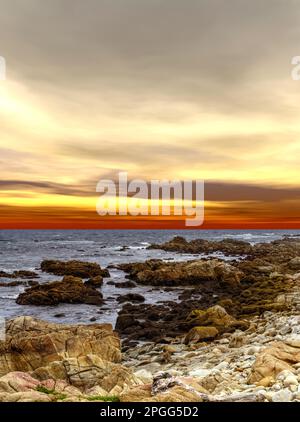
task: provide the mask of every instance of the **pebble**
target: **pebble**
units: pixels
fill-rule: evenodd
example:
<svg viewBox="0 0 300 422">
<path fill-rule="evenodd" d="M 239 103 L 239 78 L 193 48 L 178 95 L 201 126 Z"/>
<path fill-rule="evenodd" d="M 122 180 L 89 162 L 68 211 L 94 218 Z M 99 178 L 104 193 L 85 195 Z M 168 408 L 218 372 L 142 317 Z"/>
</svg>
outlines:
<svg viewBox="0 0 300 422">
<path fill-rule="evenodd" d="M 296 376 L 294 375 L 289 375 L 284 379 L 283 383 L 285 387 L 288 387 L 293 385 L 296 386 L 298 385 L 298 380 Z"/>
<path fill-rule="evenodd" d="M 283 389 L 279 391 L 272 394 L 272 401 L 275 402 L 288 402 L 292 401 L 293 397 L 293 396 L 292 392 L 288 389 Z"/>
<path fill-rule="evenodd" d="M 151 372 L 144 369 L 137 370 L 139 371 L 134 372 L 134 375 L 138 378 L 144 383 L 151 383 L 153 380 L 153 376 Z"/>
</svg>

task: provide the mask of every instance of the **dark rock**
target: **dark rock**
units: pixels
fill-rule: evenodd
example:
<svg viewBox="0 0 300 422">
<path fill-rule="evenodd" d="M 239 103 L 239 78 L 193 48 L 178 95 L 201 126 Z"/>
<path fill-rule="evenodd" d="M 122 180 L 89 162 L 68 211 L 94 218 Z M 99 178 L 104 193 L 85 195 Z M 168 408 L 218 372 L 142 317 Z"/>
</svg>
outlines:
<svg viewBox="0 0 300 422">
<path fill-rule="evenodd" d="M 148 247 L 150 249 L 161 249 L 167 251 L 196 254 L 203 253 L 210 253 L 219 251 L 227 255 L 246 255 L 251 253 L 253 249 L 252 245 L 249 243 L 244 241 L 233 239 L 226 239 L 219 241 L 211 241 L 203 239 L 196 239 L 189 242 L 182 237 L 176 236 L 171 240 L 163 244 L 153 244 Z"/>
<path fill-rule="evenodd" d="M 31 271 L 23 270 L 19 270 L 17 271 L 12 272 L 14 273 L 9 273 L 2 271 L 0 271 L 0 278 L 13 278 L 28 279 L 32 279 L 37 278 L 40 276 L 36 273 Z"/>
<path fill-rule="evenodd" d="M 128 302 L 144 302 L 145 300 L 146 299 L 142 296 L 143 295 L 130 293 L 122 296 L 120 296 L 117 299 L 117 300 L 119 303 Z"/>
<path fill-rule="evenodd" d="M 53 274 L 62 276 L 67 275 L 84 278 L 92 278 L 97 276 L 108 277 L 110 276 L 107 269 L 101 269 L 100 265 L 95 263 L 76 261 L 75 260 L 66 262 L 55 260 L 44 260 L 41 264 L 42 271 Z"/>
<path fill-rule="evenodd" d="M 82 303 L 94 305 L 99 305 L 103 303 L 103 295 L 95 289 L 89 286 L 87 286 L 83 283 L 82 279 L 71 276 L 65 276 L 62 281 L 57 281 L 38 285 L 25 290 L 25 292 L 19 295 L 16 301 L 17 304 L 23 305 L 52 306 L 61 303 Z"/>
<path fill-rule="evenodd" d="M 32 271 L 22 270 L 18 270 L 20 271 L 14 271 L 13 275 L 14 275 L 15 278 L 28 279 L 32 279 L 39 278 L 39 275 L 36 273 Z"/>
<path fill-rule="evenodd" d="M 120 265 L 120 268 L 129 273 L 129 277 L 136 281 L 138 284 L 160 286 L 172 286 L 195 285 L 200 285 L 208 281 L 215 281 L 224 287 L 233 288 L 238 287 L 243 274 L 239 269 L 229 264 L 216 259 L 210 260 L 203 260 L 170 263 L 159 260 L 150 260 L 143 263 L 136 263 Z"/>
<path fill-rule="evenodd" d="M 100 275 L 91 278 L 85 282 L 85 285 L 87 286 L 96 287 L 94 288 L 101 287 L 103 284 L 103 277 Z"/>
<path fill-rule="evenodd" d="M 132 288 L 137 287 L 137 284 L 134 282 L 129 280 L 129 281 L 124 282 L 120 283 L 114 283 L 115 287 L 118 288 Z"/>
<path fill-rule="evenodd" d="M 39 282 L 35 280 L 29 280 L 27 283 L 29 287 L 30 285 L 30 287 L 39 285 Z"/>
<path fill-rule="evenodd" d="M 0 282 L 0 287 L 13 287 L 21 285 L 25 285 L 26 287 L 27 283 L 28 282 L 22 281 L 14 281 L 10 282 Z"/>
</svg>

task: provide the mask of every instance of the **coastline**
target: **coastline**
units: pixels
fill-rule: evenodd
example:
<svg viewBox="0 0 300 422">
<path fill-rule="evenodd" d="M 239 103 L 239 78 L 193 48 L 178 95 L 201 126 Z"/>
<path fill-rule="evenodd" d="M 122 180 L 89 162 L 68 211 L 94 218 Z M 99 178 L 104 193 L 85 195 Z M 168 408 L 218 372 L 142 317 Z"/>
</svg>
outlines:
<svg viewBox="0 0 300 422">
<path fill-rule="evenodd" d="M 145 261 L 118 265 L 128 275 L 122 281 L 130 291 L 139 284 L 162 289 L 178 289 L 180 301 L 166 301 L 159 304 L 147 304 L 136 294 L 120 293 L 121 305 L 115 333 L 110 324 L 101 324 L 101 318 L 82 324 L 56 324 L 27 317 L 19 317 L 7 323 L 7 341 L 0 343 L 0 401 L 120 401 L 124 402 L 145 401 L 192 401 L 196 402 L 219 401 L 280 401 L 300 401 L 300 297 L 299 293 L 300 273 L 300 238 L 294 237 L 253 245 L 244 241 L 189 241 L 178 237 L 163 244 L 149 247 L 193 254 L 195 259 L 175 261 Z M 45 307 L 45 300 L 68 301 L 75 307 L 74 294 L 79 302 L 96 296 L 95 309 L 105 305 L 106 296 L 100 293 L 112 268 L 103 268 L 93 263 L 56 261 L 54 266 L 42 264 L 43 271 L 53 272 L 58 280 L 40 284 L 38 278 L 30 285 L 26 285 L 26 300 L 34 300 L 33 306 Z M 17 273 L 1 274 L 14 283 L 35 276 L 19 269 Z M 233 259 L 228 260 L 213 257 L 197 258 L 204 251 L 212 254 L 219 251 Z"/>
</svg>

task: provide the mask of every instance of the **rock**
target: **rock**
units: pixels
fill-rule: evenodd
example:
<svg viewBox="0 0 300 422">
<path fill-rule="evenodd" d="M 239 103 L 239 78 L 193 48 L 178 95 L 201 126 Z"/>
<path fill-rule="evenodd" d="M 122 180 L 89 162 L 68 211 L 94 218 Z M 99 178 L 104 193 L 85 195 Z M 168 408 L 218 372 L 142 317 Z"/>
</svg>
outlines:
<svg viewBox="0 0 300 422">
<path fill-rule="evenodd" d="M 211 326 L 217 328 L 219 332 L 222 332 L 238 328 L 246 329 L 250 325 L 245 321 L 239 321 L 237 320 L 227 313 L 225 309 L 218 305 L 216 305 L 206 310 L 195 310 L 190 313 L 186 321 L 191 325 L 196 326 Z"/>
<path fill-rule="evenodd" d="M 84 283 L 87 286 L 89 286 L 97 288 L 102 286 L 103 284 L 103 277 L 101 275 L 97 275 L 99 276 L 93 277 L 91 278 Z"/>
<path fill-rule="evenodd" d="M 10 282 L 0 282 L 0 287 L 14 287 L 19 286 L 21 285 L 26 286 L 28 283 L 24 281 L 12 281 Z"/>
<path fill-rule="evenodd" d="M 229 342 L 229 347 L 234 348 L 239 348 L 247 343 L 247 338 L 244 334 L 239 331 L 237 331 L 232 334 L 232 335 Z"/>
<path fill-rule="evenodd" d="M 214 259 L 212 260 L 201 260 L 171 263 L 157 260 L 151 260 L 144 263 L 137 263 L 121 265 L 118 267 L 129 273 L 131 278 L 135 280 L 140 284 L 160 286 L 169 286 L 196 285 L 209 280 L 218 282 L 222 286 L 235 287 L 239 286 L 240 281 L 243 276 L 241 271 L 227 263 Z"/>
<path fill-rule="evenodd" d="M 29 392 L 9 393 L 0 393 L 0 402 L 51 402 L 52 400 L 50 396 L 46 394 L 41 393 L 37 391 L 27 391 Z"/>
<path fill-rule="evenodd" d="M 153 397 L 152 396 L 151 383 L 143 385 L 142 385 L 128 389 L 125 389 L 123 393 L 120 396 L 120 401 L 123 402 L 143 402 L 152 401 Z"/>
<path fill-rule="evenodd" d="M 19 317 L 7 322 L 6 333 L 6 342 L 0 342 L 0 377 L 8 373 L 8 372 L 17 371 L 29 372 L 67 358 L 74 358 L 91 354 L 99 356 L 106 361 L 118 363 L 121 359 L 120 342 L 118 335 L 114 333 L 110 324 L 75 325 L 59 324 L 49 323 L 29 317 Z"/>
<path fill-rule="evenodd" d="M 136 377 L 140 380 L 141 380 L 143 384 L 145 384 L 152 383 L 153 379 L 153 376 L 151 372 L 144 369 L 137 370 L 139 371 L 134 372 L 135 377 Z"/>
<path fill-rule="evenodd" d="M 295 270 L 300 270 L 300 257 L 298 256 L 294 258 L 289 261 L 288 264 L 287 264 L 290 269 Z"/>
<path fill-rule="evenodd" d="M 124 385 L 132 383 L 132 384 L 136 383 L 135 379 L 131 371 L 119 364 L 117 364 L 104 360 L 96 355 L 92 354 L 78 357 L 65 359 L 60 362 L 60 378 L 68 381 L 71 385 L 76 387 L 82 391 L 85 391 L 95 386 L 100 385 L 102 389 L 110 393 L 112 389 L 119 385 L 122 389 Z M 56 374 L 57 368 L 53 369 L 53 363 L 44 368 L 43 367 L 36 369 L 32 374 L 39 379 L 46 379 Z"/>
<path fill-rule="evenodd" d="M 120 341 L 113 331 L 110 324 L 77 325 L 68 325 L 48 323 L 28 317 L 20 317 L 8 322 L 5 342 L 0 342 L 0 390 L 10 394 L 16 391 L 26 391 L 41 385 L 51 390 L 60 386 L 74 398 L 77 391 L 81 394 L 99 385 L 107 394 L 113 395 L 117 392 L 122 392 L 124 388 L 140 383 L 130 369 L 124 367 L 119 363 L 121 359 Z"/>
<path fill-rule="evenodd" d="M 122 315 L 122 314 L 118 316 L 116 323 L 116 329 L 122 331 L 128 328 L 138 325 L 138 322 L 130 315 L 126 315 L 128 314 Z"/>
<path fill-rule="evenodd" d="M 251 372 L 249 379 L 249 383 L 255 383 L 268 376 L 276 378 L 279 373 L 285 370 L 287 370 L 294 374 L 295 370 L 291 365 L 300 362 L 300 348 L 293 347 L 281 341 L 277 341 L 272 343 L 271 345 L 259 353 L 253 366 Z"/>
<path fill-rule="evenodd" d="M 297 377 L 291 374 L 292 375 L 290 375 L 285 378 L 283 383 L 285 387 L 288 387 L 294 385 L 298 385 L 298 382 Z"/>
<path fill-rule="evenodd" d="M 268 387 L 274 384 L 275 382 L 274 378 L 272 376 L 268 376 L 263 378 L 258 382 L 257 381 L 257 385 L 263 387 Z"/>
<path fill-rule="evenodd" d="M 288 389 L 284 389 L 277 392 L 275 392 L 272 396 L 272 401 L 275 402 L 291 402 L 293 398 L 293 393 Z"/>
<path fill-rule="evenodd" d="M 82 279 L 71 276 L 65 276 L 62 281 L 57 281 L 38 285 L 25 290 L 25 292 L 20 294 L 15 302 L 21 305 L 52 306 L 62 303 L 84 303 L 92 305 L 99 305 L 103 303 L 103 297 L 101 293 L 95 289 L 83 283 Z"/>
<path fill-rule="evenodd" d="M 252 252 L 253 248 L 250 243 L 234 239 L 226 239 L 219 241 L 212 241 L 201 239 L 196 239 L 189 242 L 182 237 L 176 236 L 170 241 L 160 245 L 154 244 L 150 245 L 148 249 L 161 249 L 167 251 L 186 253 L 197 253 L 195 254 L 203 253 L 222 252 L 226 255 L 240 255 L 249 254 Z"/>
<path fill-rule="evenodd" d="M 13 272 L 13 276 L 16 278 L 28 279 L 32 279 L 39 278 L 39 276 L 36 272 L 25 270 L 18 270 L 20 271 L 15 271 Z"/>
<path fill-rule="evenodd" d="M 117 299 L 117 300 L 119 303 L 128 302 L 144 302 L 145 300 L 146 299 L 142 296 L 143 295 L 130 293 L 122 296 L 120 296 Z"/>
<path fill-rule="evenodd" d="M 63 276 L 68 275 L 76 277 L 85 278 L 92 278 L 97 276 L 108 277 L 110 276 L 107 269 L 101 269 L 99 264 L 74 260 L 65 262 L 57 260 L 44 260 L 41 264 L 42 271 L 56 275 Z"/>
<path fill-rule="evenodd" d="M 27 279 L 31 279 L 38 278 L 39 276 L 38 274 L 32 271 L 24 270 L 17 270 L 19 271 L 15 271 L 12 273 L 8 273 L 4 271 L 0 271 L 0 278 L 16 278 Z"/>
<path fill-rule="evenodd" d="M 218 335 L 218 331 L 215 327 L 211 326 L 201 327 L 203 326 L 198 326 L 193 328 L 188 332 L 188 333 L 185 338 L 184 341 L 185 344 L 194 343 L 205 340 L 214 338 Z"/>
<path fill-rule="evenodd" d="M 135 282 L 128 280 L 128 281 L 120 283 L 117 282 L 115 283 L 114 284 L 116 288 L 132 288 L 137 287 L 137 284 Z"/>
</svg>

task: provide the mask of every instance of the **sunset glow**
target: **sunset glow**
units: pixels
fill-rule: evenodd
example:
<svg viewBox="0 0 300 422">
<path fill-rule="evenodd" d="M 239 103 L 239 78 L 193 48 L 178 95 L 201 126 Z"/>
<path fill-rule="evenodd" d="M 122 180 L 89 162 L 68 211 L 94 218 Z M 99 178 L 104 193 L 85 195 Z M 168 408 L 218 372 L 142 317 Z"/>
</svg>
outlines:
<svg viewBox="0 0 300 422">
<path fill-rule="evenodd" d="M 97 194 L 96 185 L 100 178 L 114 179 L 119 171 L 126 171 L 131 178 L 153 179 L 206 180 L 205 226 L 259 227 L 264 226 L 300 228 L 300 178 L 299 167 L 300 145 L 300 84 L 291 79 L 290 57 L 300 53 L 298 39 L 300 8 L 295 4 L 286 9 L 277 2 L 271 20 L 262 22 L 257 11 L 249 5 L 249 14 L 237 5 L 234 16 L 226 13 L 226 5 L 214 11 L 208 2 L 203 2 L 200 15 L 196 2 L 186 3 L 184 17 L 180 12 L 180 3 L 173 1 L 166 23 L 163 13 L 156 2 L 134 1 L 134 9 L 117 2 L 94 3 L 93 11 L 77 2 L 73 13 L 81 16 L 81 31 L 76 27 L 72 14 L 63 13 L 57 3 L 51 5 L 52 17 L 56 21 L 55 32 L 47 18 L 47 7 L 36 0 L 28 0 L 26 18 L 17 2 L 6 4 L 6 13 L 0 16 L 1 55 L 5 56 L 7 64 L 7 79 L 0 82 L 0 145 L 1 177 L 0 204 L 1 208 L 0 227 L 52 228 L 113 227 L 112 218 L 102 219 L 96 213 Z M 122 219 L 122 227 L 161 227 L 161 222 L 182 227 L 181 218 L 158 218 Z M 213 17 L 215 24 L 209 27 L 203 23 Z M 121 220 L 115 218 L 116 228 Z M 140 24 L 132 25 L 137 18 Z"/>
</svg>

